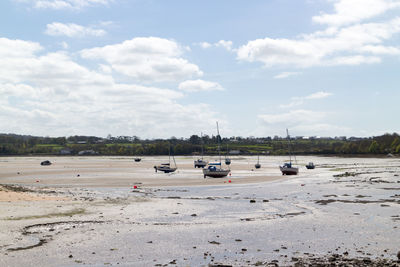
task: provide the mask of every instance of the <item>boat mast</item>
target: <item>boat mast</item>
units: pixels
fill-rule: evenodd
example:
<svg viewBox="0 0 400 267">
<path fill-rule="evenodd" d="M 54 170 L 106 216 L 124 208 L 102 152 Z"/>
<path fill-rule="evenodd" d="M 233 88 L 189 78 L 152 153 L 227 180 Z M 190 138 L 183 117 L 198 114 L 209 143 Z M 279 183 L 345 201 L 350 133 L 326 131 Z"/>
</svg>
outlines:
<svg viewBox="0 0 400 267">
<path fill-rule="evenodd" d="M 220 137 L 218 123 L 218 121 L 216 122 L 217 126 L 217 141 L 218 145 L 219 159 L 220 167 L 222 167 L 221 163 L 221 159 L 220 146 L 220 139 L 219 141 Z"/>
<path fill-rule="evenodd" d="M 203 145 L 204 147 L 204 142 L 202 136 L 202 131 L 201 134 L 201 148 L 202 158 L 201 158 L 203 161 L 204 150 Z"/>
<path fill-rule="evenodd" d="M 288 129 L 286 129 L 288 142 L 288 148 L 290 160 L 290 165 L 291 163 L 291 144 L 290 137 L 288 131 Z"/>
<path fill-rule="evenodd" d="M 169 167 L 170 165 L 170 156 L 171 152 L 170 154 L 171 150 L 171 146 L 169 142 Z"/>
<path fill-rule="evenodd" d="M 177 168 L 177 166 L 174 156 L 174 154 L 172 155 L 173 159 L 175 168 Z"/>
</svg>

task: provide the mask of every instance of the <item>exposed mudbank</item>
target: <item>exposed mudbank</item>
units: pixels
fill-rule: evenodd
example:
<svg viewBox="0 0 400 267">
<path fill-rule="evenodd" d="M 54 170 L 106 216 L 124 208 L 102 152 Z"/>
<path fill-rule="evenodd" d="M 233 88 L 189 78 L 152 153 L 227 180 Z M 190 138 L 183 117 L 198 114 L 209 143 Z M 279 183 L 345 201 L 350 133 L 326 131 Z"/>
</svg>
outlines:
<svg viewBox="0 0 400 267">
<path fill-rule="evenodd" d="M 325 200 L 317 200 L 313 201 L 317 204 L 324 205 L 335 202 L 348 203 L 366 204 L 377 203 L 391 203 L 400 204 L 400 200 L 390 199 L 369 200 L 352 200 L 334 199 L 329 199 Z"/>
<path fill-rule="evenodd" d="M 73 228 L 78 227 L 76 226 L 81 226 L 89 224 L 101 224 L 106 222 L 104 221 L 58 221 L 60 222 L 43 223 L 39 224 L 35 224 L 27 226 L 25 226 L 22 230 L 22 234 L 25 235 L 41 233 L 45 231 L 48 231 L 53 229 L 57 227 L 61 227 L 70 226 Z"/>
<path fill-rule="evenodd" d="M 348 253 L 344 251 L 343 255 L 338 254 L 318 255 L 307 255 L 299 257 L 291 257 L 291 266 L 299 267 L 306 266 L 352 266 L 369 267 L 400 266 L 400 260 L 392 259 L 379 258 L 363 257 L 356 258 L 352 257 L 347 257 Z M 264 264 L 268 266 L 279 266 L 274 262 L 265 262 Z"/>
<path fill-rule="evenodd" d="M 138 165 L 130 166 L 129 172 L 120 171 L 116 174 L 103 174 L 104 169 L 94 171 L 90 181 L 95 185 L 85 186 L 89 179 L 77 185 L 67 185 L 68 179 L 62 177 L 63 185 L 50 187 L 34 181 L 26 186 L 13 185 L 25 183 L 21 178 L 7 189 L 17 192 L 61 194 L 68 197 L 59 202 L 43 201 L 36 203 L 22 201 L 13 203 L 5 202 L 0 203 L 0 211 L 3 215 L 0 225 L 0 263 L 9 266 L 27 265 L 48 266 L 68 266 L 80 264 L 91 266 L 107 265 L 138 266 L 273 266 L 400 266 L 396 258 L 398 248 L 400 215 L 398 209 L 400 203 L 399 186 L 400 169 L 397 161 L 369 159 L 361 159 L 362 163 L 352 164 L 360 159 L 345 159 L 313 157 L 311 161 L 318 163 L 315 170 L 306 170 L 304 166 L 299 175 L 272 182 L 264 181 L 257 183 L 236 183 L 241 177 L 232 177 L 232 183 L 210 184 L 185 184 L 186 179 L 193 179 L 196 174 L 189 159 L 190 166 L 173 176 L 149 173 Z M 149 186 L 146 179 L 180 179 L 179 183 Z M 283 158 L 268 158 L 270 166 L 259 171 L 279 172 L 275 165 Z M 127 177 L 125 185 L 112 186 L 117 176 Z M 73 177 L 77 184 L 88 174 L 80 170 L 81 178 Z M 56 217 L 72 215 L 76 219 Z M 85 159 L 81 159 L 79 163 L 85 166 Z M 101 157 L 101 165 L 108 161 Z M 332 171 L 321 166 L 331 166 Z M 107 179 L 108 187 L 102 186 Z M 90 157 L 89 162 L 98 160 Z M 200 173 L 200 182 L 204 181 Z"/>
<path fill-rule="evenodd" d="M 26 250 L 38 247 L 43 245 L 48 242 L 47 241 L 46 239 L 39 239 L 39 240 L 36 244 L 28 246 L 23 247 L 9 248 L 6 250 L 11 252 L 15 251 Z"/>
<path fill-rule="evenodd" d="M 77 208 L 69 211 L 62 212 L 58 212 L 40 215 L 23 216 L 17 217 L 9 217 L 4 220 L 20 220 L 39 219 L 44 218 L 63 217 L 71 217 L 75 215 L 83 214 L 85 213 L 85 209 L 81 208 Z"/>
<path fill-rule="evenodd" d="M 59 222 L 45 223 L 29 225 L 23 228 L 21 234 L 24 236 L 39 236 L 36 244 L 26 246 L 12 247 L 6 250 L 11 252 L 32 249 L 41 246 L 47 243 L 51 240 L 53 236 L 48 232 L 54 232 L 56 228 L 58 231 L 67 230 L 73 229 L 77 227 L 89 224 L 99 224 L 106 223 L 103 221 L 61 221 Z"/>
</svg>

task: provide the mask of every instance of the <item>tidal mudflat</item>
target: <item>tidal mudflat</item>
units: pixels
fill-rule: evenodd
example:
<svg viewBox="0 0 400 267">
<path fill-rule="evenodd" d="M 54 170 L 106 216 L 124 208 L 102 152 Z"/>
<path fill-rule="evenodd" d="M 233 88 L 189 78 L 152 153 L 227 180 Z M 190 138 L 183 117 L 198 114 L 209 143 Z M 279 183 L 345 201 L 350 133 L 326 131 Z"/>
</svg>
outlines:
<svg viewBox="0 0 400 267">
<path fill-rule="evenodd" d="M 0 157 L 0 266 L 168 266 L 302 266 L 332 263 L 359 266 L 399 266 L 400 234 L 400 158 L 350 158 L 299 156 L 300 174 L 296 176 L 281 176 L 278 166 L 287 158 L 283 157 L 260 157 L 261 169 L 254 169 L 257 157 L 232 157 L 232 175 L 222 179 L 204 179 L 200 169 L 193 169 L 193 157 L 177 157 L 178 171 L 171 174 L 155 173 L 153 166 L 167 159 L 163 157 L 145 157 L 138 163 L 127 157 L 63 157 L 47 158 L 54 164 L 40 167 L 41 157 Z M 316 169 L 308 170 L 303 166 L 311 160 L 316 164 Z"/>
</svg>

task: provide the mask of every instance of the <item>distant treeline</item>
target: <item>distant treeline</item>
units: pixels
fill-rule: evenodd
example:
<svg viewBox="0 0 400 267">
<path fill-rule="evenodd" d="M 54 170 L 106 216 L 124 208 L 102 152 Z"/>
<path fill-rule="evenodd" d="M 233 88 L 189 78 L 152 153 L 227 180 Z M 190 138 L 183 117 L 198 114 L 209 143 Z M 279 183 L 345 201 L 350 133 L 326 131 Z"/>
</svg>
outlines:
<svg viewBox="0 0 400 267">
<path fill-rule="evenodd" d="M 244 138 L 240 137 L 222 138 L 215 136 L 201 136 L 193 135 L 189 138 L 178 139 L 174 137 L 167 139 L 143 140 L 135 136 L 125 136 L 101 138 L 92 136 L 48 137 L 43 137 L 9 134 L 0 134 L 0 155 L 123 155 L 130 156 L 153 155 L 168 155 L 170 146 L 172 154 L 179 155 L 187 155 L 200 154 L 203 146 L 205 155 L 217 154 L 217 140 L 220 139 L 221 147 L 221 153 L 226 153 L 248 155 L 266 154 L 273 155 L 283 155 L 288 154 L 288 143 L 286 138 L 274 137 L 256 138 L 252 137 Z M 332 155 L 361 154 L 369 155 L 400 154 L 400 136 L 396 133 L 366 138 L 347 137 L 325 138 L 304 138 L 298 137 L 291 140 L 294 154 Z"/>
</svg>

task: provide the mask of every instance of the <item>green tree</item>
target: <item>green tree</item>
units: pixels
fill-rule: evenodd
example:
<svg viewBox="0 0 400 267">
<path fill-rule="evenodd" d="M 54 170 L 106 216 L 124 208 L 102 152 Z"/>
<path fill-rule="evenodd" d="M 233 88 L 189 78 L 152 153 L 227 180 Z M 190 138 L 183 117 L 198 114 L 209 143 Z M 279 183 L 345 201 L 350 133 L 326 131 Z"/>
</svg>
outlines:
<svg viewBox="0 0 400 267">
<path fill-rule="evenodd" d="M 379 145 L 377 141 L 373 140 L 370 146 L 369 147 L 368 152 L 371 153 L 375 154 L 379 153 Z"/>
<path fill-rule="evenodd" d="M 391 145 L 391 149 L 394 153 L 395 152 L 397 148 L 400 144 L 400 138 L 398 137 L 396 137 L 393 141 Z"/>
</svg>

